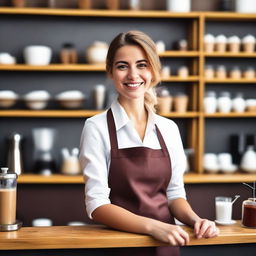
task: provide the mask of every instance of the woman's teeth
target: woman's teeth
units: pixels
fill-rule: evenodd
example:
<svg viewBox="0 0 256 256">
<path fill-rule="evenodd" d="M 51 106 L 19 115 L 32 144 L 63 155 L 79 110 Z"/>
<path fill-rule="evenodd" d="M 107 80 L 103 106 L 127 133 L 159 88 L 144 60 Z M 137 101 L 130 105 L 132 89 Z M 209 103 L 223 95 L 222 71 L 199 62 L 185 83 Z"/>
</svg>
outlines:
<svg viewBox="0 0 256 256">
<path fill-rule="evenodd" d="M 138 87 L 143 83 L 124 83 L 126 86 L 134 88 Z"/>
</svg>

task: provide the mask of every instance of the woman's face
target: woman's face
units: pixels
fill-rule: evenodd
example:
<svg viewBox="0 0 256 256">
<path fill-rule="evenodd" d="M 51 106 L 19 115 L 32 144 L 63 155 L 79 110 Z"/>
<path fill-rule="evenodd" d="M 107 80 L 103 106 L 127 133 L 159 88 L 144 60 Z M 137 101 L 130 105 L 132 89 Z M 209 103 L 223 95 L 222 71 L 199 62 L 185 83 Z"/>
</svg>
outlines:
<svg viewBox="0 0 256 256">
<path fill-rule="evenodd" d="M 129 45 L 125 45 L 117 50 L 116 52 L 112 69 L 112 74 L 109 76 L 113 79 L 115 87 L 119 95 L 119 99 L 123 100 L 144 99 L 144 95 L 150 86 L 152 79 L 152 74 L 150 66 L 145 54 L 143 50 L 139 46 Z"/>
</svg>

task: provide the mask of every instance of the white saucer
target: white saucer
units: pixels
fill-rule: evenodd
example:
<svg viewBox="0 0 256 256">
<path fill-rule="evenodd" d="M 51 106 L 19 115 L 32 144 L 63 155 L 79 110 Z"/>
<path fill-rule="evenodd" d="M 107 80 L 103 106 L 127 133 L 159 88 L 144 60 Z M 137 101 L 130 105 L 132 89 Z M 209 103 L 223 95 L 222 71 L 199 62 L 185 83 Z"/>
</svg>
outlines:
<svg viewBox="0 0 256 256">
<path fill-rule="evenodd" d="M 234 220 L 229 221 L 231 222 L 224 222 L 216 220 L 215 221 L 216 223 L 220 225 L 231 225 L 236 223 L 236 221 Z"/>
</svg>

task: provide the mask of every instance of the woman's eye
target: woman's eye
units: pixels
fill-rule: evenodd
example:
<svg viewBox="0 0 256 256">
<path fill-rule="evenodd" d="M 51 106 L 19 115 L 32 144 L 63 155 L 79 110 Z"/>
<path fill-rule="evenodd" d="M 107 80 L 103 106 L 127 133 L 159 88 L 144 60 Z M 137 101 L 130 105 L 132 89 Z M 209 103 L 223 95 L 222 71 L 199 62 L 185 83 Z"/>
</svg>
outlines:
<svg viewBox="0 0 256 256">
<path fill-rule="evenodd" d="M 127 68 L 127 66 L 125 65 L 120 65 L 116 67 L 118 68 L 116 69 L 123 70 Z"/>
<path fill-rule="evenodd" d="M 146 68 L 147 66 L 147 64 L 145 63 L 140 63 L 139 65 L 138 63 L 138 68 Z"/>
</svg>

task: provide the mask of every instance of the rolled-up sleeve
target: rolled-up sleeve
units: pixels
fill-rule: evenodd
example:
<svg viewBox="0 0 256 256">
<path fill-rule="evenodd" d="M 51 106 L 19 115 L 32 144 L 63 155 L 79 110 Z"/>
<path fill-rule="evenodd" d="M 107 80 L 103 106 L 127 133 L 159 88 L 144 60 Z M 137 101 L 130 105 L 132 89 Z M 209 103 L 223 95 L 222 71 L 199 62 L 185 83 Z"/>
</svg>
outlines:
<svg viewBox="0 0 256 256">
<path fill-rule="evenodd" d="M 85 198 L 86 210 L 88 215 L 92 220 L 92 215 L 93 211 L 101 205 L 110 204 L 109 194 L 110 190 L 108 186 L 108 159 L 106 147 L 103 136 L 98 127 L 89 119 L 85 123 L 82 133 L 80 143 L 80 153 L 79 158 L 82 169 L 86 180 L 85 189 Z"/>
<path fill-rule="evenodd" d="M 174 124 L 172 128 L 172 131 L 169 145 L 168 150 L 170 155 L 172 166 L 172 177 L 167 189 L 167 196 L 168 200 L 173 200 L 178 198 L 182 198 L 186 199 L 186 191 L 185 193 L 183 178 L 186 166 L 186 159 L 183 147 L 182 142 L 178 128 L 176 124 Z"/>
</svg>

